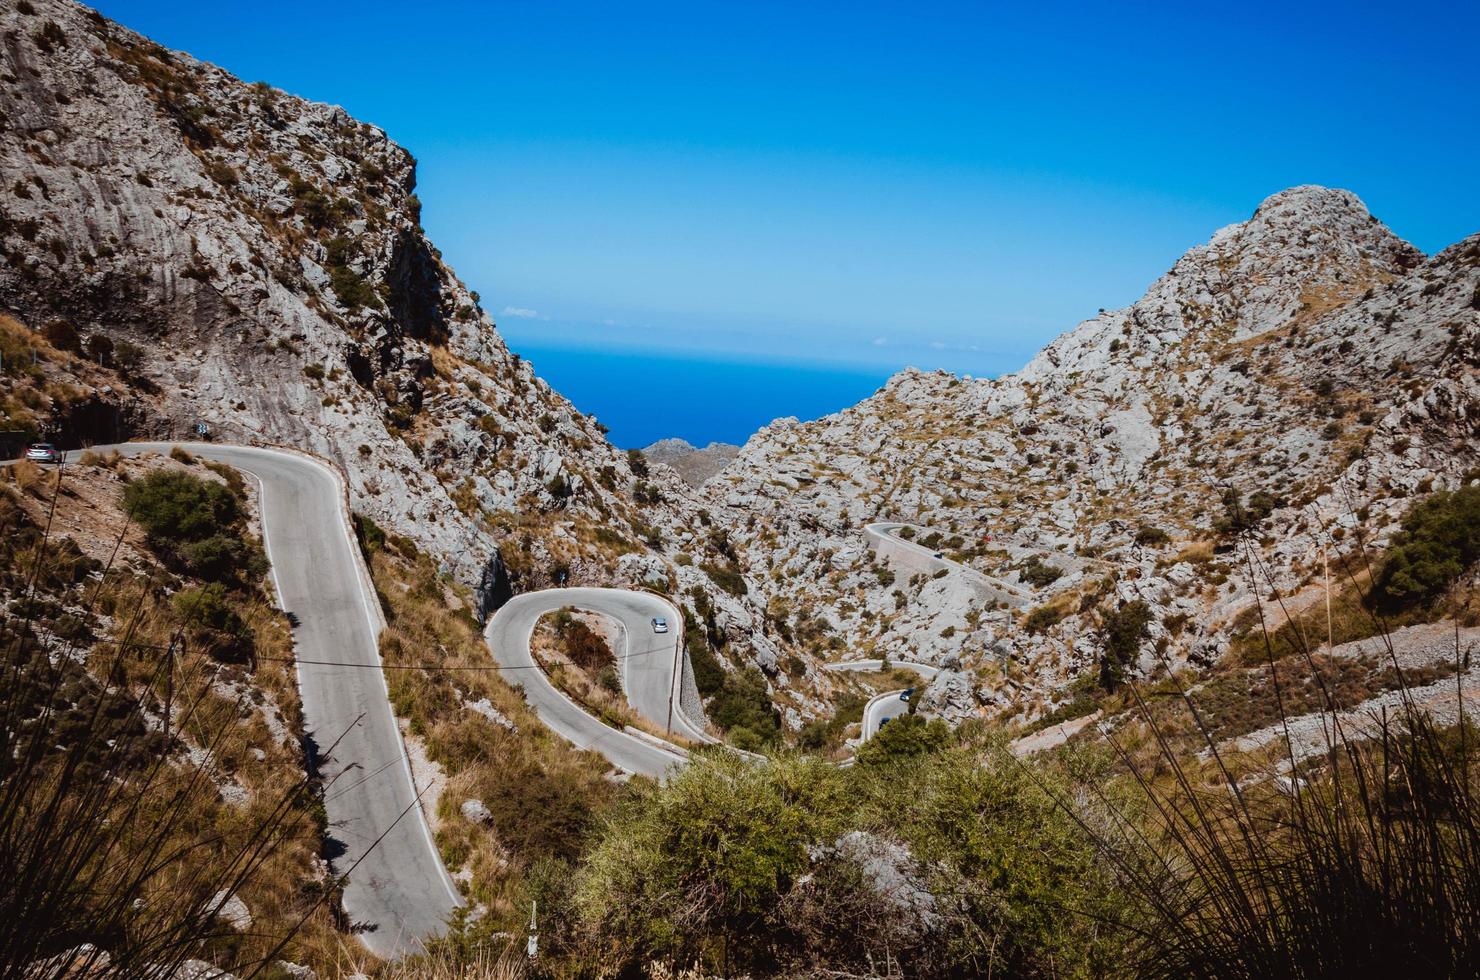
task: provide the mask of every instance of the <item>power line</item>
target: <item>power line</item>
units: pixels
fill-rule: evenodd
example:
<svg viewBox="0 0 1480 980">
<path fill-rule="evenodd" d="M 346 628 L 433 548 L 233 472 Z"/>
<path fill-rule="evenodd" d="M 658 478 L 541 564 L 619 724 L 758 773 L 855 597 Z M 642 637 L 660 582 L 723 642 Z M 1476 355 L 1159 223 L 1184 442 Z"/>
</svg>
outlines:
<svg viewBox="0 0 1480 980">
<path fill-rule="evenodd" d="M 520 665 L 485 664 L 477 665 L 455 664 L 375 664 L 257 655 L 251 659 L 262 662 L 317 666 L 379 670 L 426 671 L 492 671 L 496 672 L 534 669 L 545 670 L 542 666 L 536 663 Z M 148 649 L 167 652 L 172 650 L 177 653 L 183 652 L 180 648 L 162 644 L 108 640 L 98 640 L 97 643 L 140 649 Z M 666 652 L 662 647 L 612 657 L 618 662 Z"/>
</svg>

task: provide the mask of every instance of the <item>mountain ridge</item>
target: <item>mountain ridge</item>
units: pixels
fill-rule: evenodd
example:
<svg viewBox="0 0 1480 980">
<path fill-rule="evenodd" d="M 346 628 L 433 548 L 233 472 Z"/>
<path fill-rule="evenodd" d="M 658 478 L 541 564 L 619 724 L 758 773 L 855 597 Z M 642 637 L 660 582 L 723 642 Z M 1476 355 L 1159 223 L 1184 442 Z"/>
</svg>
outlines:
<svg viewBox="0 0 1480 980">
<path fill-rule="evenodd" d="M 708 497 L 738 512 L 765 514 L 764 531 L 741 536 L 750 568 L 785 568 L 782 579 L 756 575 L 752 582 L 768 603 L 828 610 L 826 628 L 853 650 L 908 649 L 931 660 L 962 656 L 978 670 L 980 709 L 1020 711 L 1021 693 L 1004 694 L 999 664 L 1018 665 L 1044 707 L 1053 706 L 1053 688 L 1081 673 L 1095 655 L 1095 620 L 1106 604 L 1150 596 L 1158 618 L 1190 623 L 1176 633 L 1153 626 L 1152 642 L 1180 658 L 1213 664 L 1228 650 L 1236 616 L 1253 598 L 1248 589 L 1215 598 L 1187 593 L 1203 569 L 1172 565 L 1173 583 L 1156 566 L 1167 557 L 1130 541 L 1141 525 L 1192 545 L 1217 543 L 1210 525 L 1230 484 L 1245 495 L 1271 482 L 1304 507 L 1316 504 L 1327 522 L 1351 518 L 1336 498 L 1345 492 L 1387 517 L 1369 530 L 1378 545 L 1391 533 L 1404 496 L 1415 488 L 1454 485 L 1476 462 L 1469 438 L 1476 411 L 1475 353 L 1478 235 L 1427 259 L 1369 215 L 1354 194 L 1306 185 L 1271 195 L 1246 222 L 1225 227 L 1181 258 L 1135 304 L 1091 318 L 1058 337 L 1019 371 L 989 381 L 907 369 L 858 405 L 812 423 L 781 419 L 757 433 L 706 487 Z M 1015 582 L 1030 559 L 1054 565 L 1061 577 L 1038 593 L 1045 606 L 1073 600 L 1089 606 L 1041 632 L 1024 631 L 1020 615 L 980 609 L 941 583 L 916 583 L 896 615 L 886 589 L 871 587 L 872 564 L 856 528 L 878 518 L 937 524 L 967 562 Z M 1298 582 L 1300 557 L 1275 547 L 1281 586 Z M 1104 586 L 1103 570 L 1137 576 L 1145 584 Z M 1292 531 L 1305 525 L 1294 507 L 1272 518 Z"/>
</svg>

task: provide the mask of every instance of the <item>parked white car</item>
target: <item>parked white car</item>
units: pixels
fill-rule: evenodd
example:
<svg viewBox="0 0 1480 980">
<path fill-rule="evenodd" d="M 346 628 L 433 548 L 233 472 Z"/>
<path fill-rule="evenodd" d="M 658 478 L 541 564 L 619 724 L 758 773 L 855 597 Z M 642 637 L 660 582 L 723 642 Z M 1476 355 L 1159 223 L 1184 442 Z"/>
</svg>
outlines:
<svg viewBox="0 0 1480 980">
<path fill-rule="evenodd" d="M 59 464 L 63 462 L 63 453 L 50 443 L 39 443 L 31 445 L 27 450 L 25 458 L 31 461 L 45 463 L 54 463 Z"/>
</svg>

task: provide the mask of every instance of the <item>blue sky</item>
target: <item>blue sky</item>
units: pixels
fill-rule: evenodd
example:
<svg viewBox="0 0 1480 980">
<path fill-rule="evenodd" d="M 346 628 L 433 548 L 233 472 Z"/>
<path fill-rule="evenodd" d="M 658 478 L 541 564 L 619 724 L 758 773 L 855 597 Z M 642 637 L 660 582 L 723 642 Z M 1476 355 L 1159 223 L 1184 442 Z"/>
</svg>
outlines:
<svg viewBox="0 0 1480 980">
<path fill-rule="evenodd" d="M 644 3 L 305 3 L 197 4 L 104 0 L 101 11 L 169 45 L 379 124 L 419 158 L 425 227 L 515 345 L 674 350 L 765 360 L 796 359 L 894 368 L 906 364 L 988 374 L 1017 368 L 1050 338 L 1101 308 L 1128 304 L 1182 252 L 1285 186 L 1316 182 L 1354 190 L 1393 229 L 1430 253 L 1480 229 L 1480 74 L 1473 70 L 1480 4 L 1258 4 Z"/>
</svg>

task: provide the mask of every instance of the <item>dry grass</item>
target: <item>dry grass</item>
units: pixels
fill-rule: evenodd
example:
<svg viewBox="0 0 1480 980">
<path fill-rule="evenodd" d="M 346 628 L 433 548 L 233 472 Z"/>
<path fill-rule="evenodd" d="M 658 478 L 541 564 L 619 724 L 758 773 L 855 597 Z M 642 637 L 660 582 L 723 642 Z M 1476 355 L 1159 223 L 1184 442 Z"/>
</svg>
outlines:
<svg viewBox="0 0 1480 980">
<path fill-rule="evenodd" d="M 493 665 L 478 625 L 464 609 L 455 609 L 449 586 L 439 579 L 434 562 L 400 539 L 371 556 L 372 573 L 390 622 L 380 641 L 386 665 L 425 665 L 475 669 L 388 670 L 391 697 L 398 714 L 409 719 L 412 734 L 424 741 L 429 758 L 448 776 L 439 806 L 436 840 L 451 871 L 471 871 L 467 895 L 490 910 L 479 928 L 520 929 L 528 912 L 523 879 L 526 869 L 542 859 L 574 860 L 599 815 L 615 800 L 619 788 L 606 777 L 610 767 L 599 755 L 575 750 L 543 726 L 518 692 Z M 463 802 L 481 800 L 493 816 L 487 826 L 471 822 L 460 812 Z M 513 726 L 511 730 L 468 706 L 484 699 Z"/>
<path fill-rule="evenodd" d="M 5 469 L 5 473 L 14 486 L 23 492 L 39 498 L 49 498 L 56 485 L 57 474 L 46 470 L 30 460 L 21 459 Z"/>
<path fill-rule="evenodd" d="M 123 458 L 117 450 L 111 450 L 105 454 L 90 449 L 83 452 L 78 459 L 79 465 L 111 469 L 115 469 Z"/>
<path fill-rule="evenodd" d="M 593 673 L 572 662 L 563 648 L 553 622 L 555 614 L 548 614 L 541 618 L 533 637 L 532 648 L 535 660 L 544 669 L 552 684 L 583 707 L 587 712 L 613 728 L 632 727 L 685 748 L 695 747 L 692 742 L 675 733 L 667 732 L 662 726 L 638 713 L 628 702 L 620 689 L 614 691 L 601 683 L 599 672 Z M 619 678 L 620 670 L 611 667 Z"/>
<path fill-rule="evenodd" d="M 391 964 L 377 974 L 377 980 L 521 980 L 529 974 L 527 960 L 510 950 L 496 953 L 483 947 L 472 953 L 464 955 L 449 951 L 433 952 L 423 956 Z"/>
</svg>

